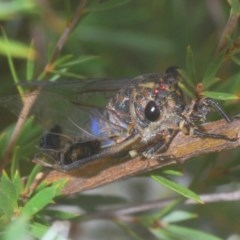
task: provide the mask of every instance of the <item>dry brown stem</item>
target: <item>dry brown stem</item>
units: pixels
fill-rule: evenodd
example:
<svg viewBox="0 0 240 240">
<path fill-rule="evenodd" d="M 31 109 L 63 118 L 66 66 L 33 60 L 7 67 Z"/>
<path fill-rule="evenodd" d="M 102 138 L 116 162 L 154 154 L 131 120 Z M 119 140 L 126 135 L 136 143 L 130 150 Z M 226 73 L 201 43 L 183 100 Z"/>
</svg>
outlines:
<svg viewBox="0 0 240 240">
<path fill-rule="evenodd" d="M 220 39 L 219 44 L 217 48 L 217 52 L 219 53 L 220 52 L 226 47 L 230 37 L 234 32 L 237 28 L 238 23 L 239 15 L 238 13 L 235 13 L 231 11 L 230 14 L 228 21 L 222 34 Z"/>
</svg>

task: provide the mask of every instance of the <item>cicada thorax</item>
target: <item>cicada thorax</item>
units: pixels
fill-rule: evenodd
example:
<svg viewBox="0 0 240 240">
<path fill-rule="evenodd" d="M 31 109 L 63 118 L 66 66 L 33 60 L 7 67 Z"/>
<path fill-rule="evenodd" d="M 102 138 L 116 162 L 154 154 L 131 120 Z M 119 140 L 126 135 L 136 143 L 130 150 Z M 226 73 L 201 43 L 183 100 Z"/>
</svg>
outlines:
<svg viewBox="0 0 240 240">
<path fill-rule="evenodd" d="M 181 112 L 185 109 L 185 102 L 184 97 L 182 92 L 178 85 L 179 78 L 169 72 L 165 74 L 153 74 L 146 76 L 140 81 L 121 89 L 109 102 L 106 108 L 109 116 L 109 120 L 122 127 L 128 132 L 127 136 L 138 134 L 143 135 L 143 141 L 147 141 L 157 135 L 165 134 L 167 130 L 172 128 L 177 129 L 180 121 Z M 167 131 L 168 134 L 171 131 Z"/>
<path fill-rule="evenodd" d="M 181 114 L 184 110 L 186 105 L 183 94 L 178 85 L 179 78 L 177 77 L 175 73 L 166 73 L 164 74 L 149 74 L 134 80 L 128 85 L 120 89 L 112 99 L 108 103 L 104 111 L 107 121 L 104 128 L 109 128 L 108 133 L 111 132 L 112 139 L 115 144 L 124 144 L 127 140 L 129 143 L 125 149 L 121 150 L 129 154 L 134 152 L 133 156 L 140 154 L 151 156 L 160 151 L 168 145 L 179 130 L 179 127 L 182 120 Z M 134 142 L 128 140 L 136 138 L 137 135 L 140 141 Z"/>
</svg>

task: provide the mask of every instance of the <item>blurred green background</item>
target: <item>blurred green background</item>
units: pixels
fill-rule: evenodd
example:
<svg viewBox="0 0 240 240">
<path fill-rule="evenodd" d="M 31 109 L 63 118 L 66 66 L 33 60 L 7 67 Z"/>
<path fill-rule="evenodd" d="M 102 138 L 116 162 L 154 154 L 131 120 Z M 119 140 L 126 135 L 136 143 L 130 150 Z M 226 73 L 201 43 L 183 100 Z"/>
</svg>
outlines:
<svg viewBox="0 0 240 240">
<path fill-rule="evenodd" d="M 89 13 L 84 16 L 64 47 L 63 54 L 84 55 L 94 55 L 99 57 L 96 61 L 75 67 L 73 71 L 91 77 L 116 77 L 135 76 L 147 72 L 156 72 L 163 71 L 170 65 L 177 65 L 184 67 L 186 48 L 190 44 L 196 56 L 197 64 L 201 72 L 211 58 L 222 31 L 226 23 L 229 11 L 229 7 L 226 1 L 175 1 L 153 0 L 149 1 L 140 0 L 136 1 L 124 1 L 116 7 L 105 7 L 107 1 L 92 1 L 102 3 L 102 7 L 89 6 Z M 28 45 L 32 39 L 37 47 L 37 70 L 42 71 L 41 67 L 46 64 L 47 58 L 58 38 L 65 28 L 68 20 L 68 15 L 72 16 L 79 1 L 70 1 L 71 9 L 69 15 L 64 4 L 69 1 L 40 1 L 40 3 L 25 0 L 25 2 L 32 2 L 32 8 L 8 16 L 9 20 L 1 22 L 9 38 L 23 42 Z M 2 75 L 2 81 L 9 77 L 9 71 L 6 62 L 6 58 L 1 57 Z M 19 75 L 24 81 L 24 63 L 20 59 L 17 63 Z M 11 1 L 19 4 L 23 1 Z M 121 2 L 111 1 L 117 3 Z"/>
</svg>

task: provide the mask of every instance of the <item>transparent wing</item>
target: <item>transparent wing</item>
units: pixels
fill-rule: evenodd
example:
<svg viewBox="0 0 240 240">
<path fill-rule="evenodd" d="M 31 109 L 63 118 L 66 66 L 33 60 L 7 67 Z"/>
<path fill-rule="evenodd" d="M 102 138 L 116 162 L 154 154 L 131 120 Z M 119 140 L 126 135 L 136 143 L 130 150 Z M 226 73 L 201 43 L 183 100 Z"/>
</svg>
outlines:
<svg viewBox="0 0 240 240">
<path fill-rule="evenodd" d="M 113 137 L 118 135 L 115 130 L 112 137 L 111 129 L 116 129 L 116 124 L 110 122 L 104 113 L 104 109 L 109 99 L 121 88 L 129 85 L 136 84 L 146 78 L 146 74 L 133 79 L 129 78 L 116 80 L 106 79 L 92 79 L 49 82 L 42 82 L 22 83 L 28 89 L 36 88 L 41 90 L 33 107 L 30 114 L 35 116 L 36 120 L 46 127 L 46 132 L 41 139 L 40 146 L 43 150 L 47 150 L 47 155 L 52 156 L 53 160 L 57 158 L 60 162 L 67 158 L 69 162 L 80 157 L 84 158 L 90 155 L 94 155 L 100 151 L 98 145 L 101 148 L 107 148 L 115 143 Z M 16 95 L 1 98 L 0 103 L 6 107 L 11 111 L 19 115 L 22 105 L 21 99 Z M 122 130 L 119 125 L 119 135 L 127 129 Z M 33 90 L 28 96 L 36 94 Z"/>
<path fill-rule="evenodd" d="M 61 80 L 54 82 L 41 82 L 23 83 L 22 86 L 28 89 L 37 88 L 41 88 L 41 91 L 32 109 L 30 114 L 35 116 L 35 117 L 47 130 L 52 129 L 53 126 L 58 125 L 63 129 L 63 134 L 72 138 L 80 136 L 83 139 L 91 139 L 98 136 L 93 136 L 92 127 L 92 119 L 102 119 L 102 123 L 107 121 L 102 114 L 104 108 L 110 97 L 116 93 L 116 91 L 127 84 L 131 84 L 133 80 L 128 78 L 129 79 L 121 79 L 117 80 L 107 79 L 96 79 L 74 80 Z M 13 95 L 0 98 L 0 104 L 6 107 L 10 111 L 19 116 L 22 106 L 22 101 L 18 95 Z M 37 94 L 34 92 L 28 95 Z"/>
</svg>

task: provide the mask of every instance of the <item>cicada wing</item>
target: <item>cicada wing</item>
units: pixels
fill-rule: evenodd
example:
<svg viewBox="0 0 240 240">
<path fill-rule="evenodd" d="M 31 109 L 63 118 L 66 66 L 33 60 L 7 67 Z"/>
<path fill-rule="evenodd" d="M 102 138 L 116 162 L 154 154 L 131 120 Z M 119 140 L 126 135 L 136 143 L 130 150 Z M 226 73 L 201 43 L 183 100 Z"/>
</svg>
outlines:
<svg viewBox="0 0 240 240">
<path fill-rule="evenodd" d="M 22 86 L 29 89 L 36 88 L 41 90 L 40 92 L 34 91 L 30 93 L 26 96 L 25 101 L 31 101 L 31 97 L 36 94 L 38 95 L 36 100 L 31 110 L 30 115 L 34 115 L 37 121 L 46 128 L 47 132 L 57 125 L 61 126 L 62 134 L 70 138 L 91 139 L 100 134 L 93 131 L 93 127 L 97 127 L 93 123 L 98 118 L 103 118 L 102 122 L 107 121 L 102 114 L 104 108 L 110 97 L 115 94 L 118 89 L 125 85 L 130 83 L 132 79 L 111 80 L 113 79 L 86 79 L 84 80 L 61 80 L 54 82 L 40 82 L 22 83 Z M 10 95 L 12 96 L 0 97 L 0 104 L 6 107 L 7 109 L 20 117 L 21 110 L 23 105 L 21 98 L 17 95 Z M 101 133 L 101 137 L 104 136 L 105 135 Z"/>
</svg>

